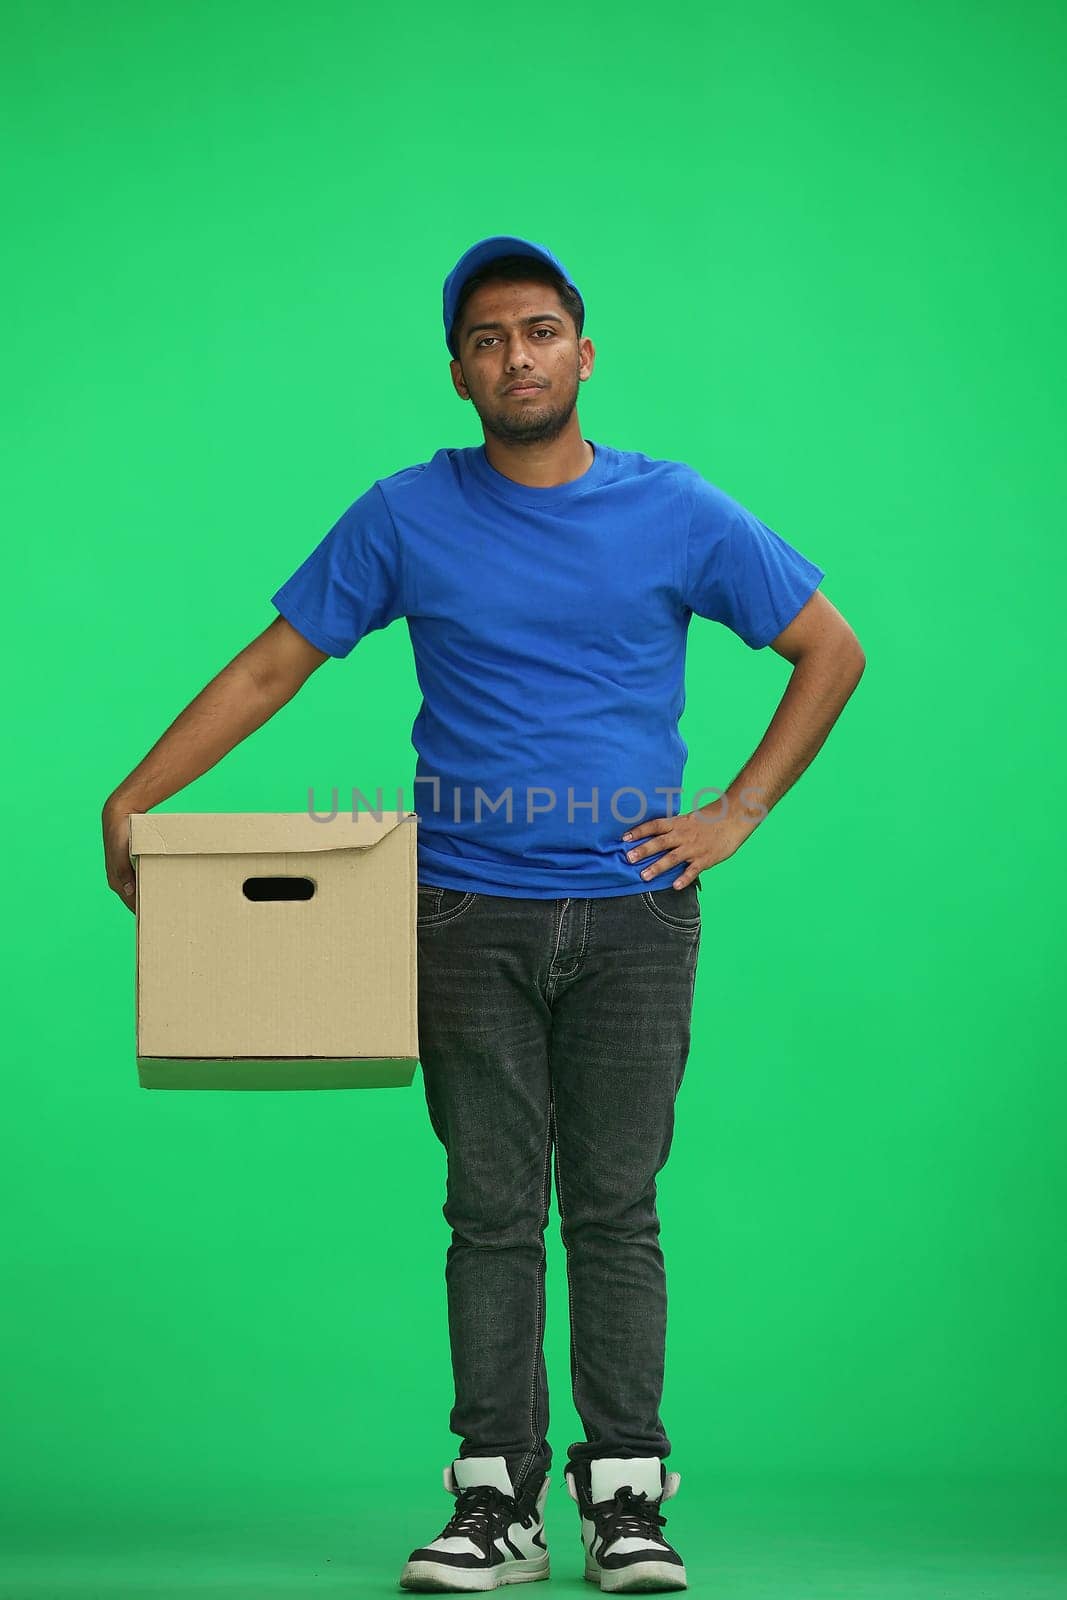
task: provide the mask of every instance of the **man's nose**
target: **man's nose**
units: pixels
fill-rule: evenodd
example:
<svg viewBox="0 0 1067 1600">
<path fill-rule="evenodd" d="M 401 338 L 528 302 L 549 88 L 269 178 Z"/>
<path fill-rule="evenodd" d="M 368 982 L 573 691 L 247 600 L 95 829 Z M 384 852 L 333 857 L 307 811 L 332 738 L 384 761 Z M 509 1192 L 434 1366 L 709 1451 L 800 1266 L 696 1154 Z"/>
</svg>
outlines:
<svg viewBox="0 0 1067 1600">
<path fill-rule="evenodd" d="M 515 335 L 508 346 L 507 361 L 509 371 L 521 366 L 528 368 L 533 365 L 527 348 L 523 342 L 521 335 Z"/>
</svg>

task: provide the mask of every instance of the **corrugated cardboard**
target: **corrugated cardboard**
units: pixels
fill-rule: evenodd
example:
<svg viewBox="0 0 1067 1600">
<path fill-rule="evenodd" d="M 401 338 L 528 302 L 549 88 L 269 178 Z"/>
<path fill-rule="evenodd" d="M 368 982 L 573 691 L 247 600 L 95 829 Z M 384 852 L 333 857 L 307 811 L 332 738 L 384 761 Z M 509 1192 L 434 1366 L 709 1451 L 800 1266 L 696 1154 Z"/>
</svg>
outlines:
<svg viewBox="0 0 1067 1600">
<path fill-rule="evenodd" d="M 129 852 L 136 863 L 136 1051 L 140 1085 L 147 1088 L 360 1088 L 410 1085 L 417 1060 L 417 815 L 410 811 L 342 813 L 326 822 L 304 813 L 201 814 L 169 813 L 132 814 Z M 296 887 L 309 898 L 276 898 Z"/>
</svg>

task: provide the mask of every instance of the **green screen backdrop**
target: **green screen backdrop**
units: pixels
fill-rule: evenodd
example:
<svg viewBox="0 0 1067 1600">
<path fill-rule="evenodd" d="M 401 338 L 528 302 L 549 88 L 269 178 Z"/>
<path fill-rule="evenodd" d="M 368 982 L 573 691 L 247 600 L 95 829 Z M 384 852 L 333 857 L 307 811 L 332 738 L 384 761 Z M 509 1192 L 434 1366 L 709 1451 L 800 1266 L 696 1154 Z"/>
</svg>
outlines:
<svg viewBox="0 0 1067 1600">
<path fill-rule="evenodd" d="M 580 282 L 598 363 L 578 402 L 585 437 L 690 463 L 826 569 L 824 589 L 867 651 L 867 672 L 816 761 L 738 854 L 703 876 L 703 932 L 691 1053 L 659 1196 L 670 1300 L 664 1418 L 683 1487 L 665 1511 L 695 1592 L 722 1597 L 1043 1600 L 1067 1589 L 1063 936 L 1064 14 L 1047 4 L 561 6 L 405 8 L 267 0 L 7 0 L 2 14 L 5 414 L 6 835 L 0 1597 L 383 1594 L 452 1510 L 440 1471 L 456 1452 L 444 1285 L 444 1162 L 420 1090 L 187 1094 L 140 1090 L 134 1060 L 133 919 L 106 886 L 99 831 L 100 804 L 198 690 L 274 616 L 268 597 L 373 480 L 483 435 L 450 383 L 440 317 L 441 280 L 470 242 L 501 231 L 546 241 Z M 321 669 L 291 704 L 165 810 L 301 811 L 310 787 L 412 792 L 417 681 L 402 620 Z M 789 677 L 786 662 L 694 617 L 688 659 L 686 792 L 728 783 L 759 741 Z M 554 1208 L 548 1238 L 552 1587 L 582 1591 L 578 1517 L 562 1481 L 567 1445 L 582 1434 L 570 1400 L 565 1268 Z"/>
</svg>

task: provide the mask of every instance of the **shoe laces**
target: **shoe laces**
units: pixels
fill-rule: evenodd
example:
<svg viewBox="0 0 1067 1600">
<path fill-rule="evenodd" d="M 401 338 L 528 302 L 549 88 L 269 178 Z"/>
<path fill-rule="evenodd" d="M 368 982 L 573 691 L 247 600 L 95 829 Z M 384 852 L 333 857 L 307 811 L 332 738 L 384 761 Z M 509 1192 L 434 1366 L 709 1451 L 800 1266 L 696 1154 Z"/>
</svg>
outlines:
<svg viewBox="0 0 1067 1600">
<path fill-rule="evenodd" d="M 591 1507 L 592 1516 L 605 1548 L 621 1537 L 633 1536 L 650 1538 L 658 1543 L 666 1543 L 657 1530 L 666 1524 L 666 1517 L 658 1512 L 659 1501 L 651 1501 L 645 1491 L 637 1494 L 627 1485 L 616 1488 L 612 1501 L 601 1502 Z"/>
<path fill-rule="evenodd" d="M 506 1496 L 494 1485 L 470 1485 L 458 1491 L 456 1509 L 439 1537 L 465 1536 L 488 1550 L 493 1534 L 506 1528 L 509 1522 L 517 1518 L 517 1504 L 514 1498 Z"/>
</svg>

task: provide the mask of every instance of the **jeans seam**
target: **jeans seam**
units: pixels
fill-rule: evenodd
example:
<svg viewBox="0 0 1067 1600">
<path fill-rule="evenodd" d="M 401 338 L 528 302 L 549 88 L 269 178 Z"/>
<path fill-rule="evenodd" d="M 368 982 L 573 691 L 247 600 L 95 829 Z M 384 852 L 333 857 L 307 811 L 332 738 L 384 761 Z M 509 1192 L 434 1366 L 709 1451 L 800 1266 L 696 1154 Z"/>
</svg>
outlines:
<svg viewBox="0 0 1067 1600">
<path fill-rule="evenodd" d="M 652 914 L 663 924 L 681 931 L 692 932 L 700 928 L 703 918 L 690 919 L 676 918 L 663 913 L 652 898 L 654 892 L 646 889 L 642 894 L 642 899 Z"/>
<path fill-rule="evenodd" d="M 556 939 L 554 949 L 547 968 L 546 985 L 546 999 L 551 1002 L 553 997 L 557 978 L 554 969 L 562 938 L 563 925 L 566 917 L 569 904 L 569 900 L 564 900 L 558 923 Z"/>
<path fill-rule="evenodd" d="M 581 943 L 570 972 L 559 976 L 570 978 L 575 977 L 580 969 L 589 943 L 591 918 L 592 914 L 592 902 L 589 898 L 585 900 Z"/>
<path fill-rule="evenodd" d="M 572 1398 L 576 1387 L 578 1372 L 578 1362 L 570 1252 L 569 1247 L 565 1252 L 565 1266 L 568 1290 L 568 1308 L 571 1342 L 571 1372 Z M 565 1228 L 566 1218 L 561 1167 L 559 1156 L 558 1134 L 555 1116 L 555 1104 L 554 1097 L 550 1103 L 550 1113 L 553 1141 L 556 1148 L 556 1162 L 555 1171 L 557 1196 L 559 1205 L 561 1232 Z"/>
<path fill-rule="evenodd" d="M 425 929 L 446 925 L 465 913 L 474 902 L 477 897 L 476 892 L 467 891 L 462 899 L 450 910 L 442 914 L 438 908 L 427 917 L 417 917 L 417 927 Z M 440 896 L 436 904 L 440 907 Z"/>
<path fill-rule="evenodd" d="M 541 1253 L 538 1268 L 537 1314 L 535 1320 L 535 1335 L 532 1365 L 530 1400 L 530 1420 L 532 1447 L 520 1464 L 513 1486 L 519 1488 L 524 1481 L 526 1472 L 544 1441 L 539 1439 L 536 1426 L 537 1380 L 543 1348 L 545 1315 L 545 1277 L 547 1258 L 546 1243 L 542 1221 L 545 1217 L 548 1201 L 549 1177 L 551 1166 L 553 1138 L 553 1105 L 550 1097 L 549 1116 L 547 1126 L 541 1197 L 541 1208 L 538 1220 Z"/>
</svg>

